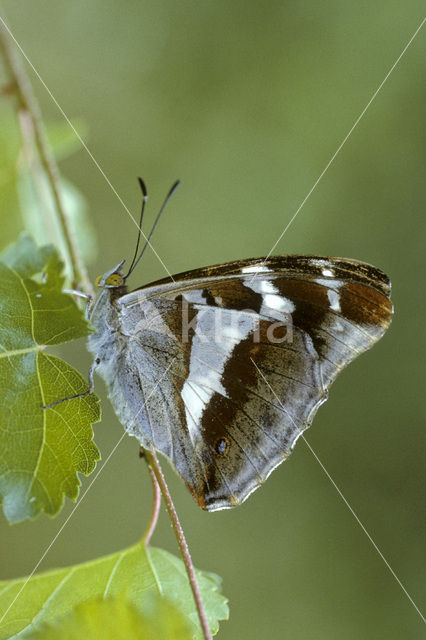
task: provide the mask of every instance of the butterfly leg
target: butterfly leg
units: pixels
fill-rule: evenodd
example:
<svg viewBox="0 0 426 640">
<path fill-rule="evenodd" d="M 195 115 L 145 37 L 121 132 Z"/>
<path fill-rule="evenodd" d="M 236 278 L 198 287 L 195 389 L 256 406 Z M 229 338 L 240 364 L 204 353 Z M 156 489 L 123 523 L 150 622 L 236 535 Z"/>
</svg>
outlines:
<svg viewBox="0 0 426 640">
<path fill-rule="evenodd" d="M 73 289 L 64 289 L 63 292 L 69 294 L 74 295 L 83 299 L 87 301 L 85 312 L 85 319 L 88 320 L 90 319 L 91 312 L 93 305 L 93 297 L 89 294 Z"/>
<path fill-rule="evenodd" d="M 42 410 L 48 409 L 60 404 L 66 401 L 73 399 L 85 397 L 94 391 L 94 374 L 96 369 L 100 362 L 100 358 L 95 358 L 94 362 L 90 368 L 88 376 L 89 388 L 85 391 L 78 394 L 71 395 L 63 398 L 47 405 L 41 406 Z"/>
</svg>

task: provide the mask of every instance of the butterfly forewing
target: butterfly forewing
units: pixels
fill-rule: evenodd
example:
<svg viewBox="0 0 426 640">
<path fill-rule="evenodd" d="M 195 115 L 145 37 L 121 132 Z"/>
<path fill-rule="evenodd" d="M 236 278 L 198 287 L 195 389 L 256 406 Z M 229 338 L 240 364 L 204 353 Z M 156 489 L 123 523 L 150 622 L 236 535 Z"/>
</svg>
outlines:
<svg viewBox="0 0 426 640">
<path fill-rule="evenodd" d="M 110 381 L 111 398 L 126 428 L 146 446 L 152 446 L 168 456 L 201 506 L 210 510 L 230 507 L 240 503 L 263 482 L 272 470 L 289 455 L 299 435 L 309 426 L 318 407 L 325 401 L 328 388 L 338 372 L 358 355 L 370 347 L 383 335 L 391 320 L 390 284 L 386 276 L 378 269 L 357 261 L 313 256 L 285 256 L 261 260 L 244 260 L 187 272 L 152 284 L 122 296 L 116 302 L 120 331 L 123 338 L 120 356 L 114 365 L 116 374 Z"/>
</svg>

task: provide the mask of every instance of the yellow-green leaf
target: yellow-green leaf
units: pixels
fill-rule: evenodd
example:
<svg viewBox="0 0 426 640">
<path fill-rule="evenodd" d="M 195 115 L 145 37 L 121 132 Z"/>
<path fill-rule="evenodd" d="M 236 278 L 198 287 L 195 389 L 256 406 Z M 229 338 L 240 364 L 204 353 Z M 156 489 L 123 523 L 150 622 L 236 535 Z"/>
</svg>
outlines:
<svg viewBox="0 0 426 640">
<path fill-rule="evenodd" d="M 182 561 L 166 551 L 137 544 L 127 549 L 90 562 L 33 576 L 29 581 L 22 579 L 0 583 L 0 618 L 4 616 L 0 629 L 0 640 L 11 638 L 36 638 L 40 640 L 45 636 L 32 636 L 36 631 L 44 629 L 47 624 L 56 626 L 75 608 L 96 598 L 109 602 L 111 598 L 123 598 L 143 616 L 148 616 L 154 597 L 163 596 L 183 615 L 193 640 L 201 640 L 202 636 L 192 595 Z M 228 609 L 225 597 L 219 593 L 220 579 L 215 575 L 200 571 L 196 571 L 204 605 L 212 634 L 217 633 L 220 620 L 228 619 Z M 57 637 L 66 638 L 66 636 L 46 636 L 53 639 Z M 82 633 L 80 638 L 91 638 Z M 96 636 L 106 640 L 108 636 Z M 116 637 L 128 638 L 125 634 Z M 162 636 L 151 636 L 156 639 Z"/>
<path fill-rule="evenodd" d="M 26 640 L 116 640 L 120 638 L 127 640 L 192 640 L 193 635 L 189 630 L 187 622 L 179 610 L 168 601 L 160 596 L 147 597 L 140 611 L 123 597 L 118 597 L 92 600 L 77 606 L 72 612 L 53 624 L 50 624 L 38 631 L 25 634 Z"/>
<path fill-rule="evenodd" d="M 90 332 L 88 325 L 72 296 L 62 292 L 63 279 L 60 260 L 52 247 L 37 248 L 29 237 L 24 235 L 19 242 L 0 257 L 0 496 L 6 517 L 12 522 L 35 516 L 42 510 L 54 516 L 62 506 L 64 496 L 74 499 L 78 496 L 79 480 L 76 472 L 90 474 L 100 456 L 93 440 L 92 424 L 100 419 L 99 401 L 94 394 L 65 402 L 45 411 L 42 406 L 87 389 L 87 381 L 73 368 L 61 359 L 44 353 L 46 346 L 64 343 L 86 335 Z"/>
</svg>

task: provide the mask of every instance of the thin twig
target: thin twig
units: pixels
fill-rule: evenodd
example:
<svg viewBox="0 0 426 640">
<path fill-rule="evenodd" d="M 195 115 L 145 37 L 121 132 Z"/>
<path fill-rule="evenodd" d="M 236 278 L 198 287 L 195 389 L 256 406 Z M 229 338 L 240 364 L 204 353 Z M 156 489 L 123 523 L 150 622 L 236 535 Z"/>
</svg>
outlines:
<svg viewBox="0 0 426 640">
<path fill-rule="evenodd" d="M 204 640 L 212 640 L 212 636 L 208 625 L 206 613 L 203 604 L 192 561 L 182 527 L 179 520 L 161 468 L 155 452 L 148 450 L 143 450 L 148 462 L 154 473 L 162 494 L 175 534 L 181 553 L 183 559 L 196 606 L 203 634 Z"/>
<path fill-rule="evenodd" d="M 4 19 L 0 18 L 0 46 L 10 79 L 9 92 L 11 87 L 14 87 L 14 92 L 18 100 L 18 110 L 26 113 L 31 121 L 34 134 L 35 143 L 51 189 L 58 219 L 65 241 L 68 261 L 71 267 L 73 276 L 73 287 L 81 286 L 88 294 L 93 295 L 93 289 L 89 279 L 64 208 L 60 188 L 60 180 L 59 171 L 52 151 L 48 143 L 38 104 L 21 60 L 12 42 L 5 26 Z M 25 130 L 21 129 L 22 135 L 25 136 Z"/>
<path fill-rule="evenodd" d="M 147 527 L 141 541 L 144 546 L 148 546 L 156 526 L 158 519 L 161 501 L 161 493 L 159 485 L 154 471 L 148 459 L 146 459 L 149 473 L 151 478 L 153 490 L 153 498 L 151 514 Z M 141 456 L 146 458 L 143 449 L 142 450 L 143 456 Z"/>
</svg>

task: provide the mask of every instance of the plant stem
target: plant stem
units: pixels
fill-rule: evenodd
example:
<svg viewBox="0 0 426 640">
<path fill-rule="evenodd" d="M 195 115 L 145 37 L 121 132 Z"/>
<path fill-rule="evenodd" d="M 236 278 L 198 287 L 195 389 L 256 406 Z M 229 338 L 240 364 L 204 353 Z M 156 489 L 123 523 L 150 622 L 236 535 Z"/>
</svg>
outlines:
<svg viewBox="0 0 426 640">
<path fill-rule="evenodd" d="M 152 469 L 160 488 L 175 534 L 185 566 L 198 614 L 200 623 L 202 629 L 204 640 L 212 640 L 212 636 L 208 625 L 207 618 L 202 601 L 201 595 L 195 574 L 195 571 L 183 530 L 178 517 L 165 479 L 157 457 L 155 452 L 150 450 L 144 450 L 145 456 L 149 465 Z"/>
<path fill-rule="evenodd" d="M 149 471 L 152 483 L 153 491 L 153 498 L 151 514 L 147 527 L 141 541 L 144 546 L 148 546 L 156 526 L 158 519 L 161 501 L 161 494 L 159 485 L 154 471 L 149 461 L 147 460 L 148 471 Z M 143 449 L 143 457 L 146 457 Z"/>
<path fill-rule="evenodd" d="M 68 262 L 71 266 L 73 277 L 73 288 L 81 286 L 85 292 L 93 296 L 94 292 L 86 271 L 79 249 L 73 235 L 63 204 L 60 188 L 60 180 L 59 171 L 52 151 L 48 143 L 38 104 L 20 57 L 11 39 L 9 31 L 2 16 L 0 14 L 0 46 L 8 73 L 18 101 L 18 110 L 24 112 L 31 123 L 36 146 L 51 189 L 58 219 L 65 241 Z M 21 133 L 24 138 L 26 134 L 26 129 L 21 127 Z"/>
</svg>

